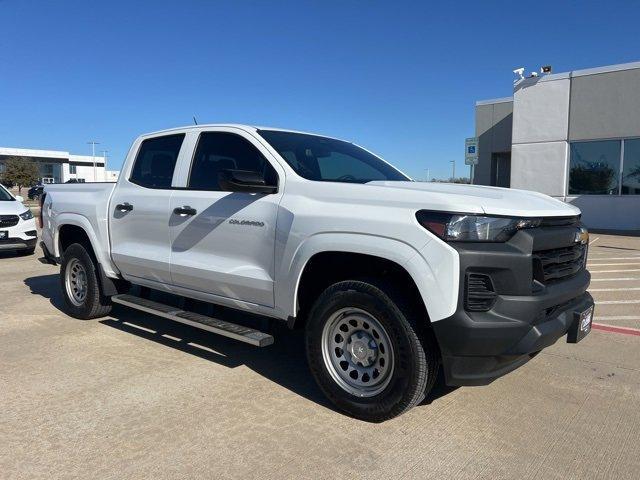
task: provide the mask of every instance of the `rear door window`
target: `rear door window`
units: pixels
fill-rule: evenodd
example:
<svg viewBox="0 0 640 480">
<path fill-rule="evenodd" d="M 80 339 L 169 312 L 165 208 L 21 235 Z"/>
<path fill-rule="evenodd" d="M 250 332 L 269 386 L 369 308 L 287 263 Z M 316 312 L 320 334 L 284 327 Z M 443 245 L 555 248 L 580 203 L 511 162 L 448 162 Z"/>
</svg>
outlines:
<svg viewBox="0 0 640 480">
<path fill-rule="evenodd" d="M 153 138 L 144 140 L 141 145 L 134 164 L 130 178 L 131 182 L 147 188 L 162 189 L 168 189 L 171 187 L 173 175 L 180 150 L 185 134 L 177 134 Z"/>
</svg>

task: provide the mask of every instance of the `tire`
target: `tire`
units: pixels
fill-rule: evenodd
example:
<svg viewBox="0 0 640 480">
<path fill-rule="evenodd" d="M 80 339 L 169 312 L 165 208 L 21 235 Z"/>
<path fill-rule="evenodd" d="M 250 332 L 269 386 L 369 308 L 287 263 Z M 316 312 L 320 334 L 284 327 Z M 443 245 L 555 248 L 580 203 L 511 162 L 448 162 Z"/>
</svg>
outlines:
<svg viewBox="0 0 640 480">
<path fill-rule="evenodd" d="M 92 257 L 83 245 L 75 243 L 69 246 L 64 252 L 61 265 L 60 278 L 66 313 L 73 317 L 81 319 L 91 319 L 105 316 L 109 314 L 112 307 L 110 299 L 102 294 L 96 271 L 96 266 Z"/>
<path fill-rule="evenodd" d="M 392 289 L 384 286 L 379 287 L 368 281 L 342 281 L 327 288 L 316 301 L 309 314 L 306 327 L 306 346 L 308 363 L 316 382 L 327 397 L 337 408 L 353 417 L 370 422 L 381 422 L 403 414 L 421 401 L 434 385 L 439 365 L 439 353 L 431 330 L 418 328 L 419 322 L 426 322 L 426 318 L 416 318 L 404 304 L 401 296 L 393 293 Z"/>
</svg>

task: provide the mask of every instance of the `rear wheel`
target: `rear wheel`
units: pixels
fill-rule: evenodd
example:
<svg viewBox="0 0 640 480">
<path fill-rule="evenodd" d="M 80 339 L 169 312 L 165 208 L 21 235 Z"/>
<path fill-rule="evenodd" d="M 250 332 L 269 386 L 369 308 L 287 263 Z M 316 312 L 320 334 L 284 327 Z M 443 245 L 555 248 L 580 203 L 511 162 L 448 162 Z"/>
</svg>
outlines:
<svg viewBox="0 0 640 480">
<path fill-rule="evenodd" d="M 402 307 L 402 301 L 395 302 L 384 290 L 368 282 L 356 281 L 345 281 L 331 285 L 317 300 L 310 313 L 307 325 L 306 342 L 308 360 L 312 372 L 318 384 L 326 395 L 338 408 L 359 419 L 377 422 L 392 418 L 405 412 L 421 401 L 432 386 L 437 372 L 438 360 L 437 348 L 428 332 L 418 335 L 419 330 L 408 309 Z"/>
<path fill-rule="evenodd" d="M 103 295 L 98 281 L 95 262 L 82 244 L 73 244 L 64 251 L 62 262 L 60 278 L 66 312 L 75 318 L 86 319 L 101 317 L 107 315 L 111 309 L 111 303 L 109 298 Z"/>
</svg>

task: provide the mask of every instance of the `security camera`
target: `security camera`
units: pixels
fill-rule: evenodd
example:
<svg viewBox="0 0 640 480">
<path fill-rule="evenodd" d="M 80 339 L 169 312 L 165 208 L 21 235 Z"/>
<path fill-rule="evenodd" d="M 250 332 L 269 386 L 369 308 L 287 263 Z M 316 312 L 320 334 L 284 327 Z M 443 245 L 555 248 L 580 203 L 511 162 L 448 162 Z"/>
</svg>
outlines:
<svg viewBox="0 0 640 480">
<path fill-rule="evenodd" d="M 514 68 L 513 73 L 517 75 L 522 79 L 524 78 L 524 73 L 525 69 L 524 67 L 520 67 L 520 68 L 515 69 Z"/>
<path fill-rule="evenodd" d="M 546 74 L 550 74 L 552 71 L 552 67 L 551 65 L 541 66 L 540 72 Z"/>
<path fill-rule="evenodd" d="M 530 77 L 538 77 L 538 73 L 534 71 L 533 70 L 530 74 Z"/>
</svg>

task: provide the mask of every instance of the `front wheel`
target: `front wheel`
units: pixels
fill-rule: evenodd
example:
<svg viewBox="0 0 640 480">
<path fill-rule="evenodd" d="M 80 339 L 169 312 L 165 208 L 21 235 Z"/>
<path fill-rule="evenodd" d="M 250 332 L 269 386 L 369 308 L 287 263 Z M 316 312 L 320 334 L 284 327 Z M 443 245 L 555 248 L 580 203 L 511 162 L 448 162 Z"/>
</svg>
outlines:
<svg viewBox="0 0 640 480">
<path fill-rule="evenodd" d="M 75 318 L 88 319 L 106 316 L 111 310 L 111 303 L 109 298 L 103 295 L 98 281 L 95 262 L 82 244 L 73 244 L 64 251 L 61 267 L 60 278 L 66 312 Z"/>
<path fill-rule="evenodd" d="M 418 335 L 417 319 L 411 318 L 410 310 L 402 307 L 402 302 L 396 302 L 382 289 L 368 282 L 356 281 L 344 281 L 332 285 L 318 298 L 309 315 L 306 332 L 307 356 L 312 373 L 323 392 L 339 409 L 359 419 L 376 422 L 387 420 L 403 413 L 421 401 L 433 385 L 438 367 L 437 349 L 428 330 Z"/>
</svg>

